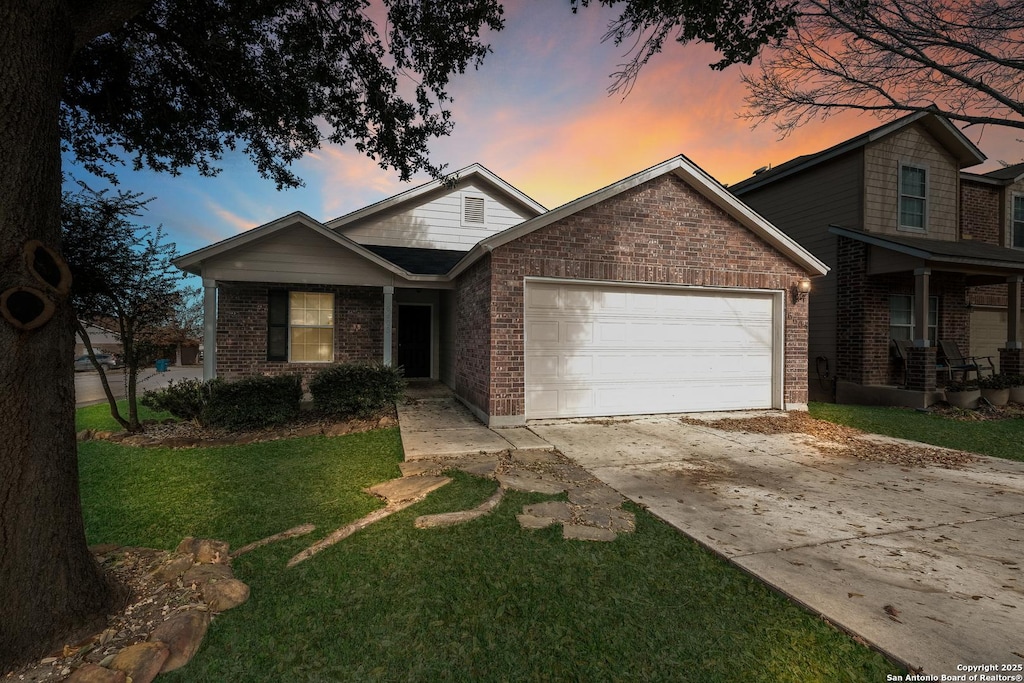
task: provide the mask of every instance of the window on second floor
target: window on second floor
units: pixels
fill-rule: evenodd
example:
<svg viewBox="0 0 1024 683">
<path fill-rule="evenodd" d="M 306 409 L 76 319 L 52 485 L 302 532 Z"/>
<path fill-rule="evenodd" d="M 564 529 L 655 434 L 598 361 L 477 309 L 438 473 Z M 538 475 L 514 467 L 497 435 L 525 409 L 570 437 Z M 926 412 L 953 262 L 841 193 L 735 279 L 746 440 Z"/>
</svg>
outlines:
<svg viewBox="0 0 1024 683">
<path fill-rule="evenodd" d="M 1016 248 L 1024 248 L 1024 195 L 1013 195 L 1013 202 L 1012 231 L 1012 246 Z"/>
<path fill-rule="evenodd" d="M 927 170 L 923 167 L 901 164 L 899 182 L 899 229 L 923 231 L 927 229 Z"/>
<path fill-rule="evenodd" d="M 915 320 L 913 302 L 913 295 L 890 295 L 890 338 L 897 340 L 912 340 L 914 336 L 914 326 Z M 938 303 L 938 297 L 933 295 L 929 298 L 928 317 L 928 336 L 934 346 L 937 335 Z"/>
</svg>

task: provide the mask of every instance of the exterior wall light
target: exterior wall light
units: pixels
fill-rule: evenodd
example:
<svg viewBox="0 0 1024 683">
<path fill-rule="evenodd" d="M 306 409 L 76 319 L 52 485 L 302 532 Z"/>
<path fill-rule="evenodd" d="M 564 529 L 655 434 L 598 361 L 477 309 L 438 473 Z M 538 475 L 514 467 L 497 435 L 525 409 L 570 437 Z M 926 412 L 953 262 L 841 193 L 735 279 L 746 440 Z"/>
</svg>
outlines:
<svg viewBox="0 0 1024 683">
<path fill-rule="evenodd" d="M 794 303 L 805 300 L 811 290 L 811 280 L 805 276 L 792 286 L 792 295 Z"/>
</svg>

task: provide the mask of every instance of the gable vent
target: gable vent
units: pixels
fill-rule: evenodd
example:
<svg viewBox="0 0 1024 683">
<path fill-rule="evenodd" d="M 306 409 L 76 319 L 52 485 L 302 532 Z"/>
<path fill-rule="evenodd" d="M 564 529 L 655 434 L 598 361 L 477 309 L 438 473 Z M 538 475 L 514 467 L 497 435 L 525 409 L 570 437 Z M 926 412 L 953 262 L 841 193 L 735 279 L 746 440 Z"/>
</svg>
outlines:
<svg viewBox="0 0 1024 683">
<path fill-rule="evenodd" d="M 463 219 L 465 223 L 484 223 L 484 198 L 480 197 L 464 197 L 464 214 Z"/>
</svg>

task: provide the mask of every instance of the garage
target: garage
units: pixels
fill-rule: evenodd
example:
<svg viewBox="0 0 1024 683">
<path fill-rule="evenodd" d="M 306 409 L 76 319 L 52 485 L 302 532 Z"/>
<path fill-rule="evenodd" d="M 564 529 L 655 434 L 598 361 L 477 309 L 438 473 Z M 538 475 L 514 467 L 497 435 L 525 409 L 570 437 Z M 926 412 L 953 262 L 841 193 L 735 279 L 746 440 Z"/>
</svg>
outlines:
<svg viewBox="0 0 1024 683">
<path fill-rule="evenodd" d="M 749 409 L 781 407 L 781 323 L 781 292 L 602 284 L 528 279 L 525 284 L 525 407 L 527 419 Z"/>
</svg>

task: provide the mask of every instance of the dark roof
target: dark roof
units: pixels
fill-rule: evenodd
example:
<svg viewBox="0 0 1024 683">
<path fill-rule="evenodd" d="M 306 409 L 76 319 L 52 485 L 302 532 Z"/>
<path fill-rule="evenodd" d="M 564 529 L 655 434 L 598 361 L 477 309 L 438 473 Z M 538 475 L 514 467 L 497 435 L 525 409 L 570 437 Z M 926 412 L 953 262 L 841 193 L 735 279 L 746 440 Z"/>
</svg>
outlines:
<svg viewBox="0 0 1024 683">
<path fill-rule="evenodd" d="M 935 115 L 928 111 L 913 113 L 877 127 L 859 135 L 848 139 L 819 152 L 800 156 L 729 186 L 729 190 L 738 196 L 745 192 L 791 174 L 814 166 L 820 163 L 860 148 L 872 141 L 882 138 L 908 125 L 919 122 L 937 138 L 958 160 L 963 167 L 981 163 L 985 158 L 984 154 L 954 126 L 946 119 Z"/>
<path fill-rule="evenodd" d="M 987 266 L 1024 272 L 1024 250 L 1008 248 L 973 240 L 950 241 L 910 236 L 869 233 L 841 226 L 831 225 L 829 231 L 836 234 L 931 261 L 968 265 Z"/>
<path fill-rule="evenodd" d="M 1012 182 L 1016 181 L 1021 175 L 1024 175 L 1024 163 L 1021 163 L 999 169 L 983 174 L 986 177 L 998 180 Z"/>
<path fill-rule="evenodd" d="M 412 274 L 423 275 L 439 275 L 447 273 L 466 255 L 466 251 L 374 245 L 361 245 L 366 249 L 394 264 Z"/>
</svg>

